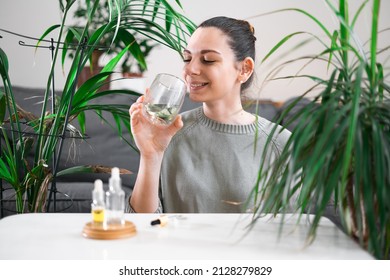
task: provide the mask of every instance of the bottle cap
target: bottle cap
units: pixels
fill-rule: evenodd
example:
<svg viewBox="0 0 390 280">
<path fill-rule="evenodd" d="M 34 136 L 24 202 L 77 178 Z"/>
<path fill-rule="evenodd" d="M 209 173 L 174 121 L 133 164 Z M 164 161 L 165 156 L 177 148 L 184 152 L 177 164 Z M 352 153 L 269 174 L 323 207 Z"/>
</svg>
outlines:
<svg viewBox="0 0 390 280">
<path fill-rule="evenodd" d="M 98 179 L 96 181 L 95 179 L 94 185 L 93 196 L 93 200 L 104 200 L 104 197 L 103 184 L 102 180 Z"/>
<path fill-rule="evenodd" d="M 120 175 L 119 168 L 115 167 L 114 166 L 111 170 L 111 174 L 112 178 L 117 178 L 121 177 L 118 175 Z"/>
<path fill-rule="evenodd" d="M 114 166 L 111 170 L 111 177 L 109 179 L 109 188 L 112 189 L 117 190 L 121 190 L 121 181 L 119 168 L 115 167 Z"/>
<path fill-rule="evenodd" d="M 156 225 L 160 225 L 161 227 L 165 226 L 168 222 L 168 217 L 165 215 L 161 215 L 158 219 L 151 221 L 151 225 L 153 226 Z"/>
</svg>

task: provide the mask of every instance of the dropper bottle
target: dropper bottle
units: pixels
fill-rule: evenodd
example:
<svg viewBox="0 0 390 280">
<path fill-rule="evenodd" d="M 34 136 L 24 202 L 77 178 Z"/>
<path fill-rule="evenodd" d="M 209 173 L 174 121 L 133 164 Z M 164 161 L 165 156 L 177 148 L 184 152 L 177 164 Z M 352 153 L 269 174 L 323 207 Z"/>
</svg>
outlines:
<svg viewBox="0 0 390 280">
<path fill-rule="evenodd" d="M 93 224 L 95 225 L 99 225 L 103 226 L 105 221 L 105 206 L 104 197 L 103 184 L 102 180 L 98 179 L 94 181 L 94 189 L 92 192 L 92 197 L 93 201 L 91 207 L 92 216 Z"/>
<path fill-rule="evenodd" d="M 119 173 L 119 169 L 115 166 L 111 171 L 111 176 L 109 180 L 109 189 L 106 193 L 106 202 L 107 216 L 108 214 L 107 221 L 107 225 L 124 225 L 125 221 L 124 220 L 125 198 L 125 194 L 122 188 L 121 179 Z"/>
</svg>

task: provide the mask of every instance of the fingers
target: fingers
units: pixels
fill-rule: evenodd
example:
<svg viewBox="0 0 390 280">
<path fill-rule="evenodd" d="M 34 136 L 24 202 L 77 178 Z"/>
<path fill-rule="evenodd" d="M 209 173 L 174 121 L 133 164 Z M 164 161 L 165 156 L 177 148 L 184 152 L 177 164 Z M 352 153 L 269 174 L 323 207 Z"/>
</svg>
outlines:
<svg viewBox="0 0 390 280">
<path fill-rule="evenodd" d="M 129 109 L 130 119 L 133 124 L 133 120 L 134 121 L 139 119 L 139 115 L 141 112 L 141 108 L 138 107 L 140 106 L 133 106 Z"/>
<path fill-rule="evenodd" d="M 130 106 L 129 111 L 130 119 L 130 123 L 133 129 L 140 121 L 141 115 L 139 114 L 142 114 L 143 106 L 144 96 L 140 96 L 142 97 L 137 98 L 136 102 L 135 102 Z"/>
<path fill-rule="evenodd" d="M 141 96 L 137 99 L 138 104 L 139 103 L 143 103 L 144 101 L 145 96 L 143 95 Z"/>
<path fill-rule="evenodd" d="M 141 97 L 137 98 L 136 102 L 135 102 L 130 106 L 129 111 L 130 116 L 132 116 L 134 113 L 134 111 L 138 110 L 143 107 L 144 96 L 139 96 Z"/>
<path fill-rule="evenodd" d="M 169 131 L 171 134 L 172 135 L 176 134 L 178 130 L 179 131 L 183 126 L 183 123 L 181 115 L 178 115 L 175 119 L 173 123 L 168 127 Z"/>
<path fill-rule="evenodd" d="M 142 109 L 143 104 L 141 103 L 134 103 L 134 105 L 133 103 L 129 109 L 129 113 L 131 117 L 134 115 L 135 111 L 140 111 L 138 110 Z"/>
<path fill-rule="evenodd" d="M 179 129 L 181 129 L 183 126 L 184 125 L 182 120 L 182 116 L 180 115 L 178 115 L 175 120 L 173 124 Z"/>
</svg>

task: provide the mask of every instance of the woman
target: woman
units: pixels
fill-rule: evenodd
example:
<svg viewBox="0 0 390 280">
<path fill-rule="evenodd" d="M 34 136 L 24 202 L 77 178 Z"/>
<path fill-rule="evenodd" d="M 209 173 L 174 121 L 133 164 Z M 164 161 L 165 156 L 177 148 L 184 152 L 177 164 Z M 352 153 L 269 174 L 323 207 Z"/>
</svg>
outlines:
<svg viewBox="0 0 390 280">
<path fill-rule="evenodd" d="M 137 179 L 129 202 L 131 210 L 137 212 L 200 212 L 213 213 L 250 211 L 252 205 L 246 202 L 256 181 L 266 139 L 273 126 L 269 121 L 245 111 L 241 102 L 241 92 L 249 86 L 253 78 L 255 55 L 255 41 L 254 30 L 248 22 L 225 17 L 217 17 L 204 21 L 192 35 L 184 52 L 184 78 L 187 84 L 191 101 L 204 103 L 202 107 L 183 113 L 168 127 L 153 126 L 142 114 L 142 96 L 130 109 L 132 131 L 136 144 L 140 151 L 140 165 Z M 289 136 L 289 131 L 283 131 L 274 141 L 267 154 L 267 158 L 271 159 L 281 151 Z"/>
</svg>

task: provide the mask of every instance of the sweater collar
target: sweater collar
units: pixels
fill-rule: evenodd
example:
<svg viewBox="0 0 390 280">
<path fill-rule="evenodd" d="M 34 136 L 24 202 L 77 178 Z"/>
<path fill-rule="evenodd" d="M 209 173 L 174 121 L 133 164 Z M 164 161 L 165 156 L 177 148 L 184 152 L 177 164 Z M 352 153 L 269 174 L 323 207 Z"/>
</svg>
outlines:
<svg viewBox="0 0 390 280">
<path fill-rule="evenodd" d="M 259 125 L 258 120 L 251 124 L 243 125 L 224 124 L 213 120 L 209 118 L 205 115 L 202 107 L 199 107 L 197 112 L 196 112 L 199 123 L 213 130 L 218 131 L 223 133 L 240 134 L 249 134 L 254 133 L 258 131 Z M 257 115 L 257 119 L 259 118 Z"/>
</svg>

